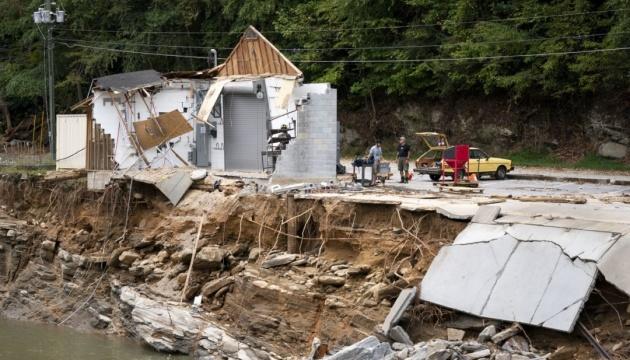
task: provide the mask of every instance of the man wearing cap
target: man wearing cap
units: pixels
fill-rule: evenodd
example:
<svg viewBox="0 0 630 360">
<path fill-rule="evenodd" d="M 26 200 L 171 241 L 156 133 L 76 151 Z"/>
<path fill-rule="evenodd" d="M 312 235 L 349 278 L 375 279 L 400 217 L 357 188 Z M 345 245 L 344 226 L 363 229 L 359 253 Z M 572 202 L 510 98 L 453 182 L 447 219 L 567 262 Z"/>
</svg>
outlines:
<svg viewBox="0 0 630 360">
<path fill-rule="evenodd" d="M 408 183 L 409 158 L 410 146 L 406 143 L 406 139 L 403 135 L 399 140 L 399 144 L 397 148 L 398 169 L 400 173 L 401 179 L 400 183 Z"/>
</svg>

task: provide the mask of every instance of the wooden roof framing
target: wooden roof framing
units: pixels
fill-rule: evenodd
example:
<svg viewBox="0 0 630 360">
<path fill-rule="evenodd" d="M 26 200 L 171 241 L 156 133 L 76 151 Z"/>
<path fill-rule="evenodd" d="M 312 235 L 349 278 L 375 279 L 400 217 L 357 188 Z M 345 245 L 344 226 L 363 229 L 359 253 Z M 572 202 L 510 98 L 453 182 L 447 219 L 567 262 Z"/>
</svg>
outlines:
<svg viewBox="0 0 630 360">
<path fill-rule="evenodd" d="M 246 30 L 241 38 L 224 63 L 214 68 L 218 71 L 217 76 L 254 75 L 287 75 L 301 77 L 303 73 L 289 60 L 268 40 L 257 30 L 253 26 L 249 26 Z"/>
</svg>

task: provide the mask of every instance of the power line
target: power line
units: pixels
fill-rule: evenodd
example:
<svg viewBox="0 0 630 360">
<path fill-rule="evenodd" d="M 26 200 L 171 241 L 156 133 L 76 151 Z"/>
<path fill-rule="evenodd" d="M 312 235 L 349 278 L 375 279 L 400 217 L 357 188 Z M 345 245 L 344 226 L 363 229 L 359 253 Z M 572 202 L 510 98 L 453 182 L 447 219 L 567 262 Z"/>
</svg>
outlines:
<svg viewBox="0 0 630 360">
<path fill-rule="evenodd" d="M 291 60 L 292 62 L 303 63 L 414 63 L 437 62 L 451 62 L 471 60 L 486 60 L 499 59 L 518 58 L 541 57 L 581 54 L 607 52 L 630 50 L 630 47 L 620 47 L 616 48 L 611 48 L 573 51 L 540 53 L 530 54 L 504 55 L 485 56 L 473 57 L 449 58 L 436 58 L 414 59 L 386 59 L 360 60 Z"/>
<path fill-rule="evenodd" d="M 620 8 L 622 9 L 599 10 L 593 11 L 575 12 L 546 15 L 540 15 L 528 17 L 515 17 L 500 19 L 488 19 L 468 21 L 452 21 L 446 20 L 440 23 L 426 24 L 399 25 L 366 27 L 338 28 L 311 28 L 289 29 L 282 31 L 272 30 L 263 32 L 269 34 L 301 33 L 316 32 L 333 32 L 356 31 L 389 30 L 442 26 L 447 23 L 450 24 L 472 24 L 486 22 L 498 22 L 496 23 L 516 21 L 576 16 L 584 15 L 597 14 L 613 13 L 629 11 L 630 8 Z M 175 35 L 194 35 L 217 34 L 242 34 L 242 32 L 232 31 L 145 31 L 141 32 L 128 32 L 135 34 L 152 34 Z M 79 29 L 63 28 L 59 28 L 59 30 L 78 32 L 113 33 L 125 33 L 124 30 Z"/>
<path fill-rule="evenodd" d="M 199 56 L 183 55 L 173 54 L 159 53 L 143 52 L 128 50 L 103 47 L 92 46 L 80 44 L 69 44 L 65 42 L 60 41 L 56 41 L 56 42 L 69 48 L 78 47 L 91 49 L 108 51 L 125 53 L 142 55 L 155 56 L 173 57 L 177 58 L 181 58 L 200 59 L 206 60 L 209 58 L 206 56 Z"/>
<path fill-rule="evenodd" d="M 425 48 L 439 48 L 454 47 L 464 45 L 472 45 L 522 43 L 552 40 L 558 40 L 577 39 L 579 40 L 613 35 L 613 36 L 626 34 L 630 34 L 627 30 L 623 32 L 614 32 L 591 34 L 583 34 L 552 37 L 543 37 L 527 39 L 494 40 L 486 41 L 449 43 L 437 44 L 407 45 L 376 46 L 354 47 L 340 47 L 318 48 L 280 48 L 281 51 L 296 52 L 319 51 L 342 50 L 399 50 Z M 151 47 L 178 48 L 209 49 L 213 47 L 157 44 L 130 43 L 120 42 L 86 40 L 66 38 L 56 38 L 60 40 L 84 43 L 106 45 L 139 46 Z M 220 50 L 231 50 L 234 48 L 214 48 Z"/>
<path fill-rule="evenodd" d="M 505 55 L 499 55 L 472 57 L 450 58 L 435 58 L 413 59 L 372 59 L 364 60 L 360 59 L 356 60 L 291 60 L 292 62 L 305 63 L 412 63 L 435 62 L 451 62 L 471 60 L 485 60 L 500 59 L 519 58 L 542 57 L 582 54 L 621 51 L 630 50 L 630 47 L 619 47 L 615 48 L 609 48 L 560 52 L 554 52 L 527 54 Z M 63 42 L 57 42 L 68 47 L 78 47 L 117 52 L 143 55 L 164 56 L 168 57 L 185 58 L 202 59 L 207 60 L 207 57 L 172 54 L 140 52 L 128 50 L 92 46 L 77 44 L 70 44 Z"/>
<path fill-rule="evenodd" d="M 57 37 L 58 40 L 74 42 L 89 43 L 95 44 L 110 45 L 114 45 L 135 46 L 172 48 L 197 49 L 203 49 L 208 50 L 213 48 L 219 50 L 230 50 L 233 48 L 220 48 L 209 46 L 200 46 L 178 45 L 157 44 L 153 43 L 130 43 L 124 42 L 106 41 L 108 40 L 100 41 L 79 39 L 69 38 L 63 38 Z"/>
<path fill-rule="evenodd" d="M 551 40 L 583 39 L 600 37 L 612 35 L 630 34 L 630 30 L 629 32 L 615 32 L 591 34 L 550 37 L 543 37 L 527 39 L 494 40 L 489 41 L 467 42 L 436 44 L 408 45 L 377 46 L 355 47 L 316 48 L 285 48 L 279 50 L 288 51 L 316 51 L 339 50 L 395 50 L 423 48 L 431 48 L 452 47 L 464 45 L 502 44 L 511 43 L 531 42 Z"/>
</svg>

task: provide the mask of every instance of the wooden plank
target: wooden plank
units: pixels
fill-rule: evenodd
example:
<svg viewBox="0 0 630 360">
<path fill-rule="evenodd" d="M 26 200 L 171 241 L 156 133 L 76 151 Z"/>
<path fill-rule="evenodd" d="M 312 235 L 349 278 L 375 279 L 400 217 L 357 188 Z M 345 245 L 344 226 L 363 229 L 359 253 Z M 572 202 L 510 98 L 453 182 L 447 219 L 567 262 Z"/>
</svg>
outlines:
<svg viewBox="0 0 630 360">
<path fill-rule="evenodd" d="M 259 68 L 256 58 L 256 52 L 255 48 L 256 44 L 256 41 L 248 41 L 248 55 L 250 67 L 252 72 L 255 73 L 261 73 L 262 68 Z"/>
<path fill-rule="evenodd" d="M 260 40 L 257 40 L 254 44 L 254 48 L 255 54 L 254 54 L 257 65 L 261 72 L 265 72 L 265 65 L 263 61 L 262 52 L 262 48 Z"/>
</svg>

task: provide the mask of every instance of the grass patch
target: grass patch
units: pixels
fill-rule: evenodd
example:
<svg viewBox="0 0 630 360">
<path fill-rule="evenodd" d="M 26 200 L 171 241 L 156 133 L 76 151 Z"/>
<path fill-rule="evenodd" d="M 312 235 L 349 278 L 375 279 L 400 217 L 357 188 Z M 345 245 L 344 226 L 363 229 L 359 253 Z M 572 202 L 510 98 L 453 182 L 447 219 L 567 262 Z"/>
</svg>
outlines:
<svg viewBox="0 0 630 360">
<path fill-rule="evenodd" d="M 599 156 L 595 154 L 589 154 L 580 160 L 573 162 L 564 161 L 556 157 L 552 153 L 527 150 L 525 151 L 516 152 L 503 156 L 512 160 L 515 166 L 525 166 L 542 167 L 559 168 L 580 169 L 601 170 L 624 171 L 630 171 L 630 165 L 620 160 L 610 159 Z"/>
</svg>

